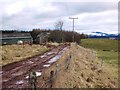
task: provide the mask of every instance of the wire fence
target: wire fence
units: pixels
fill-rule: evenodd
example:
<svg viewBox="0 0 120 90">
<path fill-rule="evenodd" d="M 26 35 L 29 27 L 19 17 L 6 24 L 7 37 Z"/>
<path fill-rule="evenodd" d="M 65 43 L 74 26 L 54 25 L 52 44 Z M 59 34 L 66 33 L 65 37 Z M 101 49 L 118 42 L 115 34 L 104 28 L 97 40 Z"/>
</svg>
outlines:
<svg viewBox="0 0 120 90">
<path fill-rule="evenodd" d="M 54 71 L 50 71 L 50 75 L 48 80 L 41 85 L 41 88 L 52 88 L 55 81 L 59 74 L 61 70 L 64 70 L 60 68 L 62 68 L 62 65 L 58 64 L 57 63 L 56 68 Z M 65 68 L 63 69 L 68 70 L 69 69 L 71 61 L 71 54 L 69 54 L 69 55 L 65 61 L 65 64 L 64 62 Z"/>
<path fill-rule="evenodd" d="M 72 57 L 70 52 L 69 50 L 69 52 L 66 58 L 65 57 L 65 62 L 62 64 L 57 64 L 54 71 L 53 70 L 49 72 L 50 74 L 49 79 L 48 79 L 44 82 L 42 84 L 40 88 L 53 88 L 53 85 L 60 72 L 63 70 L 68 70 L 70 66 L 71 61 L 72 59 L 71 60 Z M 31 84 L 30 83 L 30 87 L 33 89 L 31 90 L 35 90 L 36 86 L 35 84 L 37 82 L 35 82 Z M 69 49 L 70 51 L 70 46 L 69 45 Z M 64 69 L 63 67 L 64 65 Z M 32 79 L 31 78 L 31 80 L 32 80 Z M 29 79 L 29 81 L 30 81 L 30 80 Z M 33 81 L 34 81 L 34 80 L 33 79 Z M 33 88 L 33 86 L 34 86 L 34 87 Z"/>
<path fill-rule="evenodd" d="M 41 88 L 52 88 L 53 86 L 53 84 L 57 77 L 59 72 L 60 72 L 60 67 L 57 63 L 56 68 L 56 70 L 54 71 L 50 71 L 50 75 L 48 80 L 42 84 Z"/>
</svg>

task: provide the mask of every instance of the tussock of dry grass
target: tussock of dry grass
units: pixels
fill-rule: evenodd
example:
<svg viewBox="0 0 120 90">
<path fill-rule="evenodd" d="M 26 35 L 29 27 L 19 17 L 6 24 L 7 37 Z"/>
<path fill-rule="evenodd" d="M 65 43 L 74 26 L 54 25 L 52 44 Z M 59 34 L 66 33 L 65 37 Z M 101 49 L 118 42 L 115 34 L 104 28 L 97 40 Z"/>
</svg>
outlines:
<svg viewBox="0 0 120 90">
<path fill-rule="evenodd" d="M 56 62 L 48 69 L 44 72 L 42 77 L 38 79 L 38 85 L 42 83 L 43 83 L 49 79 L 50 73 L 51 70 L 55 71 L 56 70 L 56 66 L 57 64 L 60 65 L 60 71 L 57 78 L 56 79 L 53 86 L 55 88 L 113 88 L 118 87 L 118 78 L 117 69 L 111 67 L 106 64 L 103 64 L 103 66 L 101 69 L 101 64 L 100 60 L 96 57 L 96 52 L 89 49 L 86 49 L 80 46 L 78 46 L 74 44 L 72 44 L 72 45 L 69 52 L 69 50 L 67 51 L 66 52 L 61 59 Z M 67 58 L 69 55 L 70 52 L 72 56 L 72 57 L 71 61 L 70 66 L 67 71 L 66 68 L 65 70 L 66 65 L 65 63 Z"/>
<path fill-rule="evenodd" d="M 1 46 L 2 49 L 0 53 L 2 53 L 2 65 L 4 65 L 14 62 L 22 60 L 26 58 L 31 57 L 35 55 L 37 55 L 45 52 L 49 50 L 46 46 L 35 45 L 29 46 L 31 45 L 4 45 L 6 46 Z"/>
<path fill-rule="evenodd" d="M 54 42 L 48 42 L 50 43 L 46 43 L 48 44 L 56 46 L 60 45 L 60 44 L 56 42 L 52 43 Z"/>
</svg>

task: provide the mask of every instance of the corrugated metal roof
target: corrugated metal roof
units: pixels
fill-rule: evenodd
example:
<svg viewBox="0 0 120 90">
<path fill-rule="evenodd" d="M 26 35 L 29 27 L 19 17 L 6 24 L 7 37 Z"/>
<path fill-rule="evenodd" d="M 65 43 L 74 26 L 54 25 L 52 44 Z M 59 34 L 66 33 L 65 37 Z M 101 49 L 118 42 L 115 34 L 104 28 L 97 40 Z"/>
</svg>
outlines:
<svg viewBox="0 0 120 90">
<path fill-rule="evenodd" d="M 33 38 L 29 36 L 30 37 L 6 37 L 0 38 L 1 39 L 13 39 L 20 38 L 18 39 L 23 38 Z"/>
<path fill-rule="evenodd" d="M 31 36 L 30 33 L 25 33 L 15 32 L 13 33 L 2 33 L 2 37 L 30 37 Z"/>
</svg>

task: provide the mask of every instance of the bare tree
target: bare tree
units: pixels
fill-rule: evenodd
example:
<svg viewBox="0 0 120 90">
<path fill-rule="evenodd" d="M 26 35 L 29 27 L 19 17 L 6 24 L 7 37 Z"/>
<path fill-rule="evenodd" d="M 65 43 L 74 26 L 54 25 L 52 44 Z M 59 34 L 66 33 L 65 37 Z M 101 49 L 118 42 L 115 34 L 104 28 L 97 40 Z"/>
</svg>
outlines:
<svg viewBox="0 0 120 90">
<path fill-rule="evenodd" d="M 61 42 L 63 42 L 63 34 L 62 30 L 64 23 L 64 21 L 62 20 L 58 20 L 55 24 L 55 29 L 57 30 L 61 30 Z"/>
<path fill-rule="evenodd" d="M 63 20 L 58 20 L 55 24 L 55 29 L 60 30 L 62 30 L 64 22 Z"/>
</svg>

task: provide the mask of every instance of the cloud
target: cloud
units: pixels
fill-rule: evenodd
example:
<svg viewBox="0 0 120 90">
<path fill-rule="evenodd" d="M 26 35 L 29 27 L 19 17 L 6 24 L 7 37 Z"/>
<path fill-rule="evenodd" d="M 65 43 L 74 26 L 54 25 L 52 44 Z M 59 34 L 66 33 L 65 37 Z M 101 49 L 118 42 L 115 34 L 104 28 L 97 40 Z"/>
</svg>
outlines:
<svg viewBox="0 0 120 90">
<path fill-rule="evenodd" d="M 113 31 L 117 32 L 117 17 L 118 13 L 117 12 L 118 6 L 117 2 L 114 2 L 111 0 L 112 2 L 97 2 L 97 0 L 92 1 L 94 0 L 87 1 L 89 0 L 85 0 L 86 2 L 79 1 L 75 0 L 74 2 L 72 1 L 65 1 L 57 2 L 53 0 L 48 2 L 43 0 L 34 0 L 36 1 L 30 0 L 13 0 L 11 3 L 11 0 L 1 0 L 0 3 L 1 1 L 0 5 L 3 7 L 2 14 L 0 14 L 0 15 L 2 18 L 2 28 L 0 29 L 19 29 L 30 30 L 34 28 L 39 28 L 52 29 L 54 28 L 54 24 L 58 19 L 62 19 L 65 21 L 64 25 L 64 29 L 68 30 L 72 30 L 72 20 L 69 20 L 69 17 L 77 17 L 80 19 L 76 20 L 75 21 L 75 27 L 76 31 L 81 32 L 81 31 L 90 32 L 93 30 L 95 31 L 99 30 L 107 32 Z"/>
<path fill-rule="evenodd" d="M 72 17 L 77 17 L 80 19 L 75 20 L 75 29 L 77 32 L 84 33 L 82 32 L 89 33 L 95 31 L 101 31 L 109 33 L 113 32 L 116 33 L 118 32 L 118 11 L 116 10 L 111 10 L 107 11 L 101 12 L 87 13 L 79 14 Z M 69 22 L 69 25 L 66 25 L 66 28 L 70 30 L 72 30 L 72 20 L 67 20 L 66 24 L 67 23 L 68 24 Z"/>
</svg>

